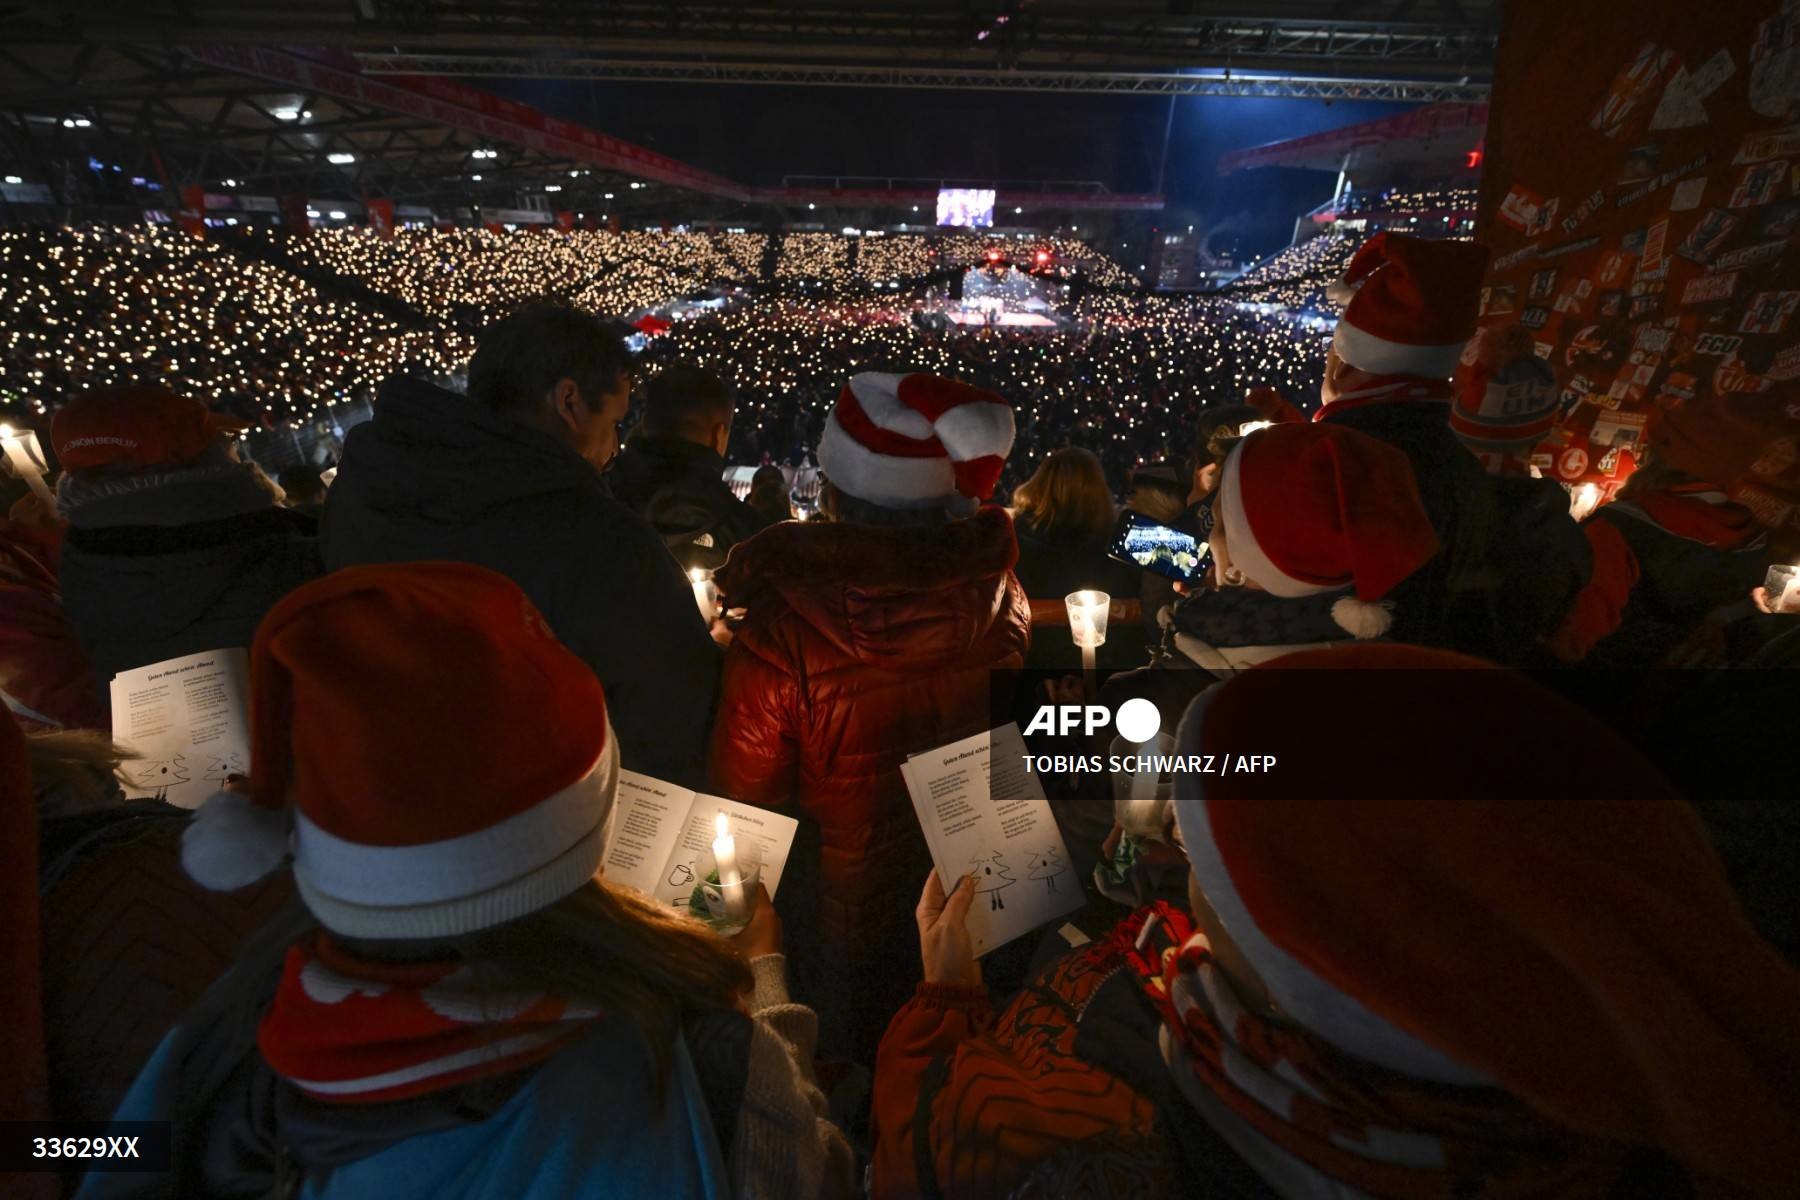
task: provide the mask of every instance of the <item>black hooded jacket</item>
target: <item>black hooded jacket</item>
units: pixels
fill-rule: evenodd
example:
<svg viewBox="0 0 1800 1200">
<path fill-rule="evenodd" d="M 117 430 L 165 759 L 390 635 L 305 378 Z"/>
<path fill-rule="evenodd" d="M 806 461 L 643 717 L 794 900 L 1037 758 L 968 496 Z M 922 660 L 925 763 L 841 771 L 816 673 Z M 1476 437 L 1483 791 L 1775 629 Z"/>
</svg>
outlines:
<svg viewBox="0 0 1800 1200">
<path fill-rule="evenodd" d="M 721 659 L 694 602 L 691 587 L 653 530 L 607 493 L 601 473 L 553 436 L 499 416 L 475 401 L 419 380 L 396 378 L 382 388 L 374 420 L 350 432 L 321 530 L 326 566 L 449 559 L 484 566 L 512 578 L 538 607 L 560 639 L 594 669 L 602 684 L 625 768 L 688 785 L 703 784 L 706 745 Z"/>
</svg>

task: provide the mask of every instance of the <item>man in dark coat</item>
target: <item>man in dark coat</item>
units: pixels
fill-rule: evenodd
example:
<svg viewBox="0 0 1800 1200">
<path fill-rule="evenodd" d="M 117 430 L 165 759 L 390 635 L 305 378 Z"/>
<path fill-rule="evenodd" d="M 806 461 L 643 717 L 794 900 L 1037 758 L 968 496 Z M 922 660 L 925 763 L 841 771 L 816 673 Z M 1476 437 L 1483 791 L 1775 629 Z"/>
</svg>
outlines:
<svg viewBox="0 0 1800 1200">
<path fill-rule="evenodd" d="M 756 511 L 733 495 L 723 478 L 734 408 L 732 395 L 718 375 L 687 363 L 670 364 L 647 385 L 644 416 L 607 476 L 612 495 L 652 525 L 684 568 L 721 566 L 732 546 L 760 530 L 767 523 Z"/>
<path fill-rule="evenodd" d="M 282 493 L 254 463 L 239 460 L 231 435 L 243 424 L 208 411 L 200 402 L 159 388 L 132 386 L 93 391 L 76 397 L 57 412 L 51 438 L 65 473 L 58 485 L 58 509 L 68 523 L 58 576 L 65 612 L 91 663 L 102 703 L 110 680 L 120 672 L 189 654 L 249 645 L 264 613 L 291 590 L 322 573 L 315 520 L 281 506 Z"/>
<path fill-rule="evenodd" d="M 374 420 L 351 431 L 323 520 L 324 556 L 330 568 L 373 562 L 448 560 L 476 563 L 507 575 L 522 587 L 562 641 L 592 667 L 607 691 L 625 768 L 682 783 L 700 783 L 704 774 L 705 749 L 720 660 L 682 571 L 651 528 L 608 494 L 601 472 L 618 451 L 617 424 L 627 408 L 631 362 L 621 340 L 599 319 L 568 306 L 533 303 L 485 331 L 470 367 L 466 397 L 417 379 L 395 378 L 382 388 Z"/>
</svg>

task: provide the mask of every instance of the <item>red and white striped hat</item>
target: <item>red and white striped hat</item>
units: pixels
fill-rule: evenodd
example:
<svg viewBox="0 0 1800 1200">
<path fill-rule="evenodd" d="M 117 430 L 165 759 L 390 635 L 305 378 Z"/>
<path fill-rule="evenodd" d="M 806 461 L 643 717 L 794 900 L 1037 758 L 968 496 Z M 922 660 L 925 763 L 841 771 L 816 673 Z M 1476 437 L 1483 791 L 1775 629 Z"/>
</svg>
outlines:
<svg viewBox="0 0 1800 1200">
<path fill-rule="evenodd" d="M 1531 333 L 1520 325 L 1483 327 L 1467 344 L 1456 375 L 1457 392 L 1449 419 L 1452 430 L 1477 455 L 1525 455 L 1549 432 L 1559 412 L 1559 398 L 1555 372 L 1537 353 Z"/>
<path fill-rule="evenodd" d="M 1378 376 L 1400 375 L 1444 379 L 1453 375 L 1465 344 L 1474 333 L 1479 312 L 1480 286 L 1490 254 L 1489 247 L 1471 242 L 1429 240 L 1383 231 L 1370 238 L 1357 252 L 1341 280 L 1329 287 L 1327 296 L 1347 306 L 1332 336 L 1337 356 L 1351 366 Z"/>
<path fill-rule="evenodd" d="M 953 379 L 926 374 L 861 373 L 850 378 L 828 418 L 816 455 L 821 469 L 831 483 L 853 497 L 885 507 L 903 509 L 941 506 L 959 496 L 978 501 L 991 497 L 1015 437 L 1012 408 L 1000 396 Z"/>
<path fill-rule="evenodd" d="M 1367 435 L 1337 425 L 1285 423 L 1254 432 L 1235 445 L 1223 465 L 1216 510 L 1230 564 L 1271 594 L 1290 599 L 1350 587 L 1354 590 L 1332 607 L 1333 620 L 1358 637 L 1379 637 L 1393 622 L 1381 599 L 1439 551 L 1439 541 L 1422 505 L 1409 461 L 1402 452 Z"/>
<path fill-rule="evenodd" d="M 421 563 L 346 568 L 295 590 L 267 614 L 252 646 L 252 790 L 249 796 L 221 792 L 205 803 L 183 838 L 183 863 L 191 877 L 215 891 L 245 887 L 277 866 L 291 850 L 297 891 L 326 928 L 346 936 L 381 939 L 446 937 L 494 926 L 541 909 L 580 887 L 598 870 L 618 776 L 618 758 L 600 684 L 590 668 L 562 645 L 518 586 L 501 575 L 470 564 Z"/>
</svg>

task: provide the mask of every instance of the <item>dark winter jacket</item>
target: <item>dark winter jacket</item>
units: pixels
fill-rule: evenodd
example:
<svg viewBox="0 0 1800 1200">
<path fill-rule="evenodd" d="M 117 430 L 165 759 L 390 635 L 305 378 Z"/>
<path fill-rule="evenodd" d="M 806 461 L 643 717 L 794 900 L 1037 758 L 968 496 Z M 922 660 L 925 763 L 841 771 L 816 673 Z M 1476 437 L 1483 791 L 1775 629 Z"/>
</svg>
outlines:
<svg viewBox="0 0 1800 1200">
<path fill-rule="evenodd" d="M 653 526 L 682 566 L 714 569 L 723 564 L 731 548 L 769 523 L 746 503 L 737 499 L 723 480 L 724 460 L 710 448 L 681 438 L 649 436 L 639 433 L 633 436 L 605 476 L 612 495 Z"/>
<path fill-rule="evenodd" d="M 1636 670 L 1661 664 L 1714 608 L 1745 596 L 1764 577 L 1768 543 L 1749 510 L 1731 501 L 1710 484 L 1684 485 L 1619 500 L 1603 507 L 1582 527 L 1594 552 L 1594 573 L 1550 642 L 1559 659 L 1593 668 Z"/>
<path fill-rule="evenodd" d="M 553 436 L 499 416 L 474 401 L 417 380 L 396 378 L 383 387 L 374 420 L 351 431 L 326 508 L 322 545 L 328 567 L 380 562 L 447 560 L 475 563 L 509 576 L 525 591 L 563 642 L 594 669 L 602 683 L 626 768 L 681 783 L 698 783 L 704 775 L 705 744 L 720 659 L 695 606 L 690 585 L 653 530 L 607 493 L 599 472 Z"/>
<path fill-rule="evenodd" d="M 1444 549 L 1407 581 L 1411 599 L 1404 623 L 1397 618 L 1393 639 L 1421 646 L 1441 646 L 1491 658 L 1499 648 L 1499 634 L 1489 623 L 1489 596 L 1500 588 L 1498 572 L 1488 561 L 1494 530 L 1494 500 L 1487 471 L 1449 427 L 1449 386 L 1422 380 L 1404 380 L 1323 406 L 1314 419 L 1367 434 L 1404 453 L 1411 464 L 1420 499 Z M 1442 390 L 1442 395 L 1424 399 L 1392 399 L 1388 387 L 1396 387 L 1393 396 L 1408 396 L 1419 390 Z"/>
<path fill-rule="evenodd" d="M 779 897 L 799 1000 L 819 1009 L 826 1053 L 866 1055 L 918 975 L 912 899 L 931 862 L 898 767 L 908 756 L 992 728 L 990 692 L 1021 666 L 1030 643 L 1029 604 L 1011 569 L 1017 555 L 1011 521 L 1002 509 L 986 509 L 971 519 L 923 529 L 792 523 L 776 525 L 737 547 L 718 579 L 730 605 L 749 609 L 727 658 L 712 756 L 715 787 L 738 800 L 803 815 L 802 843 L 790 859 Z"/>
<path fill-rule="evenodd" d="M 290 591 L 322 573 L 315 523 L 302 515 L 275 506 L 272 497 L 268 508 L 218 519 L 175 525 L 71 526 L 65 538 L 59 581 L 66 613 L 91 662 L 96 686 L 104 694 L 114 674 L 178 656 L 231 647 L 249 647 L 265 613 Z"/>
</svg>

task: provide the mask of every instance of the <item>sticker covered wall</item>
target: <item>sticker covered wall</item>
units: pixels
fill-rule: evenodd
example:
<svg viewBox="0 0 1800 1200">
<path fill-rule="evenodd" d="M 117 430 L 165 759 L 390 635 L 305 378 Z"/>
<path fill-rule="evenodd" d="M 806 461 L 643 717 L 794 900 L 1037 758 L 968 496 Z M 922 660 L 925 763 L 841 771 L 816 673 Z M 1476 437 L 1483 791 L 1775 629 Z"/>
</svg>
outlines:
<svg viewBox="0 0 1800 1200">
<path fill-rule="evenodd" d="M 1684 0 L 1639 0 L 1629 21 L 1569 21 L 1566 6 L 1547 0 L 1515 0 L 1507 6 L 1488 132 L 1479 237 L 1493 247 L 1483 325 L 1523 324 L 1556 374 L 1563 402 L 1560 420 L 1532 457 L 1539 470 L 1570 485 L 1594 484 L 1602 498 L 1611 499 L 1646 455 L 1722 485 L 1767 524 L 1800 535 L 1800 454 L 1777 452 L 1800 445 L 1800 212 L 1800 0 L 1754 0 L 1703 7 Z"/>
</svg>

